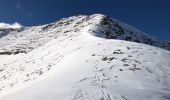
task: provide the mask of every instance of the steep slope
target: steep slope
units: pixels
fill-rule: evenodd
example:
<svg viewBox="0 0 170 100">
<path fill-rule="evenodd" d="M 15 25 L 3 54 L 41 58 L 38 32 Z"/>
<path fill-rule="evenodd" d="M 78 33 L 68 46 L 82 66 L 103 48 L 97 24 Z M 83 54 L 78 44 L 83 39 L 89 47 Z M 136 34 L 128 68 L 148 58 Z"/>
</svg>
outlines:
<svg viewBox="0 0 170 100">
<path fill-rule="evenodd" d="M 71 17 L 67 19 L 63 19 L 58 22 L 46 25 L 27 28 L 21 32 L 15 33 L 15 38 L 12 33 L 0 38 L 0 45 L 1 52 L 11 52 L 11 54 L 6 54 L 0 55 L 0 100 L 74 100 L 146 100 L 170 100 L 170 66 L 170 52 L 166 50 L 143 44 L 138 43 L 111 39 L 113 38 L 120 39 L 124 39 L 128 37 L 131 37 L 130 41 L 134 41 L 144 43 L 148 43 L 148 38 L 155 42 L 154 45 L 165 47 L 160 44 L 156 44 L 157 40 L 148 36 L 143 33 L 135 33 L 135 35 L 130 35 L 129 30 L 139 32 L 139 31 L 129 26 L 119 22 L 118 24 L 123 28 L 123 34 L 120 28 L 113 27 L 113 21 L 103 22 L 103 18 L 109 19 L 107 16 L 97 14 L 86 17 L 88 16 Z M 21 50 L 23 52 L 14 53 Z M 107 31 L 111 29 L 111 33 Z M 135 40 L 139 39 L 139 41 Z"/>
</svg>

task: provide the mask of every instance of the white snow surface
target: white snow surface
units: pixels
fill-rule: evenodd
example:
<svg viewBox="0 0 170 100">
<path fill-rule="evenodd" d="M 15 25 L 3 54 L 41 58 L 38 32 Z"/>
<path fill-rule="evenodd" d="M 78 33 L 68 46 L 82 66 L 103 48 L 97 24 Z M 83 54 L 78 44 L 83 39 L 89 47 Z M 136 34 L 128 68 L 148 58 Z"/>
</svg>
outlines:
<svg viewBox="0 0 170 100">
<path fill-rule="evenodd" d="M 60 20 L 66 25 L 55 28 L 54 23 L 48 25 L 38 26 L 34 26 L 30 28 L 27 28 L 23 31 L 6 35 L 0 38 L 0 52 L 13 52 L 17 54 L 4 55 L 0 55 L 0 100 L 170 100 L 170 51 L 156 47 L 140 43 L 130 42 L 122 40 L 109 39 L 103 38 L 104 34 L 101 32 L 105 28 L 99 27 L 99 23 L 103 15 L 97 14 L 91 16 L 92 20 L 83 22 L 83 24 L 76 26 L 79 21 L 87 17 L 83 16 L 76 17 L 76 16 Z M 65 19 L 71 21 L 71 24 L 65 23 Z M 16 53 L 17 50 L 25 52 Z M 46 28 L 41 31 L 45 26 Z"/>
</svg>

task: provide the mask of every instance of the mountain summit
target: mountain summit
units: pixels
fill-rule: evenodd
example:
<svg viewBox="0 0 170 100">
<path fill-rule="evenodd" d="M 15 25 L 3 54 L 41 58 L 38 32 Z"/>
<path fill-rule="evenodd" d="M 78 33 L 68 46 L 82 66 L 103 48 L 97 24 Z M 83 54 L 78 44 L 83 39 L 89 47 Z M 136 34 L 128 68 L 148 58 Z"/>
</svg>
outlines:
<svg viewBox="0 0 170 100">
<path fill-rule="evenodd" d="M 64 18 L 56 22 L 44 25 L 28 27 L 24 27 L 16 29 L 6 29 L 0 30 L 0 100 L 169 100 L 170 98 L 170 50 L 170 42 L 160 40 L 150 36 L 136 29 L 131 26 L 102 14 L 95 14 L 88 16 L 83 15 L 77 16 L 73 16 L 68 18 Z"/>
</svg>

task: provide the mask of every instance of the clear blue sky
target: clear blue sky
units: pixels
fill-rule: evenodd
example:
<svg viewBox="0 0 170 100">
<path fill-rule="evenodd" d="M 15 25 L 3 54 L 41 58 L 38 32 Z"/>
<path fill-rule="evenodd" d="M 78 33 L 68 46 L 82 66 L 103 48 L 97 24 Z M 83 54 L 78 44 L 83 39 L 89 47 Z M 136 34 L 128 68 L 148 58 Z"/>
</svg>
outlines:
<svg viewBox="0 0 170 100">
<path fill-rule="evenodd" d="M 48 23 L 56 21 L 61 18 L 81 14 L 85 14 L 89 15 L 91 14 L 100 13 L 105 14 L 131 25 L 149 34 L 151 34 L 162 39 L 170 40 L 170 0 L 0 0 L 0 22 L 12 23 L 17 22 L 18 22 L 26 26 L 42 24 Z"/>
</svg>

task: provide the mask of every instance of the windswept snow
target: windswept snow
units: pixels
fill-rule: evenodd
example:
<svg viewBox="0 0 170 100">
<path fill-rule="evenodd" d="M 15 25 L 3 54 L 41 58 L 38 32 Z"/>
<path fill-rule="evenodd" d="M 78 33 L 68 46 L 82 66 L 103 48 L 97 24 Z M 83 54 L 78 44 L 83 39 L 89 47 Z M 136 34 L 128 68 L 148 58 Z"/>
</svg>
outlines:
<svg viewBox="0 0 170 100">
<path fill-rule="evenodd" d="M 169 100 L 170 98 L 170 51 L 144 44 L 146 41 L 140 37 L 146 36 L 146 38 L 153 39 L 143 33 L 134 35 L 136 36 L 131 35 L 132 41 L 138 38 L 140 39 L 141 43 L 130 42 L 122 40 L 118 40 L 112 39 L 111 34 L 107 34 L 108 26 L 110 31 L 113 27 L 112 36 L 117 32 L 119 33 L 121 28 L 118 25 L 117 28 L 110 26 L 101 25 L 101 19 L 105 16 L 98 14 L 89 17 L 85 16 L 71 17 L 67 19 L 63 19 L 58 22 L 41 26 L 34 26 L 17 33 L 7 35 L 1 38 L 0 39 L 0 80 L 0 100 Z M 129 26 L 125 26 L 124 31 L 126 35 L 118 35 L 117 39 L 123 39 L 128 37 L 128 31 L 138 31 Z M 125 25 L 120 22 L 120 24 Z"/>
</svg>

